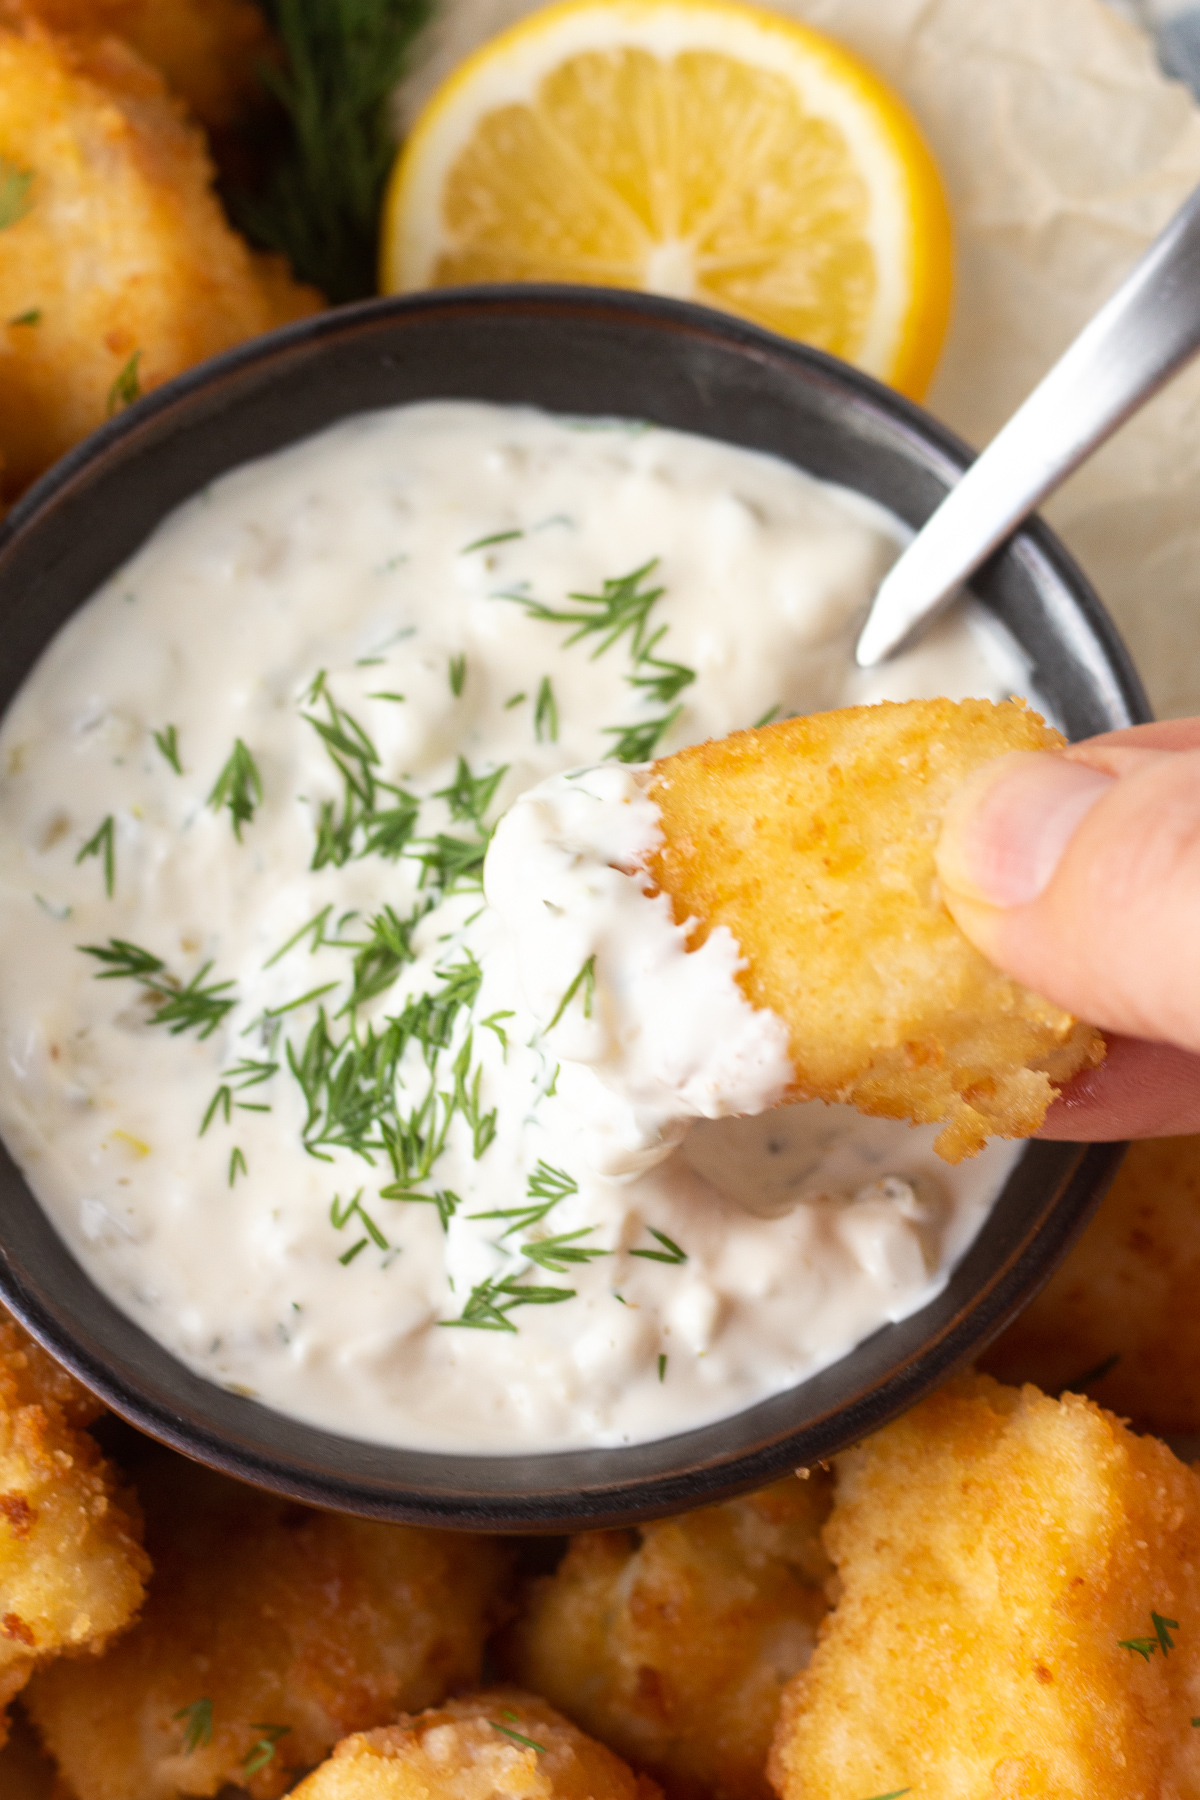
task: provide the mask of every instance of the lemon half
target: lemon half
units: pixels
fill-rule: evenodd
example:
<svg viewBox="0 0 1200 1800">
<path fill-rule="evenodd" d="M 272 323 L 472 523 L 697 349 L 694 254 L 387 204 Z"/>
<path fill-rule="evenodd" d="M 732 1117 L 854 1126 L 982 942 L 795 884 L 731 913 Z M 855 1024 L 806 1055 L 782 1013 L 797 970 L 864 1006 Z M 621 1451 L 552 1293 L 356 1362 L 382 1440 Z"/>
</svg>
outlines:
<svg viewBox="0 0 1200 1800">
<path fill-rule="evenodd" d="M 828 38 L 781 16 L 729 0 L 570 0 L 527 17 L 469 57 L 435 93 L 418 120 L 391 177 L 384 211 L 381 285 L 385 293 L 477 282 L 560 281 L 631 288 L 705 302 L 834 353 L 917 398 L 928 384 L 946 327 L 951 293 L 951 241 L 948 215 L 936 167 L 906 107 L 868 68 Z"/>
</svg>

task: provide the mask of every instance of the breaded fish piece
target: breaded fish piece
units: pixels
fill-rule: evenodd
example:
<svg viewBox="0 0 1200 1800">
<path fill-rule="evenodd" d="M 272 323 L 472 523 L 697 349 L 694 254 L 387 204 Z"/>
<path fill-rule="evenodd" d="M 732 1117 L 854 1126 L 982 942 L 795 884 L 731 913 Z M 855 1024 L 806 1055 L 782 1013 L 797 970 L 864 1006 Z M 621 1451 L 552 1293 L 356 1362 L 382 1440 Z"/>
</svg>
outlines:
<svg viewBox="0 0 1200 1800">
<path fill-rule="evenodd" d="M 263 10 L 251 0 L 0 0 L 0 17 L 36 19 L 52 31 L 66 34 L 113 35 L 122 39 L 163 75 L 169 89 L 185 102 L 192 115 L 210 131 L 223 132 L 240 123 L 266 102 L 259 66 L 275 54 L 274 41 Z"/>
<path fill-rule="evenodd" d="M 989 1349 L 982 1365 L 1000 1380 L 1033 1381 L 1048 1391 L 1083 1390 L 1140 1429 L 1160 1434 L 1200 1432 L 1200 1229 L 1200 1136 L 1141 1141 L 1132 1145 L 1107 1197 L 1062 1265 L 1035 1299 Z"/>
<path fill-rule="evenodd" d="M 496 1540 L 377 1523 L 312 1509 L 266 1495 L 161 1453 L 137 1470 L 155 1576 L 141 1621 L 102 1661 L 59 1663 L 33 1681 L 23 1701 L 78 1800 L 174 1800 L 175 1794 L 214 1795 L 226 1784 L 247 1785 L 258 1800 L 280 1794 L 348 1733 L 390 1722 L 401 1709 L 419 1709 L 478 1679 L 484 1639 L 497 1617 L 509 1552 Z"/>
<path fill-rule="evenodd" d="M 837 1500 L 825 1537 L 843 1587 L 809 1667 L 787 1690 L 769 1769 L 782 1800 L 844 1800 L 909 1790 L 921 1800 L 1042 1796 L 1055 1800 L 1157 1800 L 1200 1792 L 1200 1531 L 1200 1479 L 1156 1440 L 1135 1437 L 1113 1417 L 1079 1396 L 1055 1402 L 1031 1387 L 1011 1390 L 981 1376 L 952 1383 L 837 1461 Z"/>
<path fill-rule="evenodd" d="M 670 1800 L 766 1800 L 765 1763 L 784 1685 L 808 1661 L 827 1604 L 822 1583 L 831 1571 L 818 1535 L 830 1503 L 829 1482 L 817 1472 L 805 1482 L 792 1477 L 747 1497 L 627 1531 L 592 1532 L 575 1537 L 556 1574 L 533 1581 L 517 1620 L 499 1643 L 500 1664 L 523 1686 L 542 1692 L 582 1727 L 661 1782 Z"/>
<path fill-rule="evenodd" d="M 333 1755 L 294 1790 L 295 1800 L 549 1800 L 658 1800 L 659 1790 L 649 1778 L 634 1773 L 611 1752 L 582 1733 L 539 1698 L 512 1688 L 500 1687 L 448 1702 L 444 1707 L 402 1719 L 392 1727 L 353 1736 L 338 1745 Z"/>
<path fill-rule="evenodd" d="M 212 170 L 201 134 L 166 90 L 160 75 L 116 37 L 55 36 L 33 23 L 0 31 L 0 435 L 5 499 L 13 497 L 69 447 L 132 399 L 213 353 L 319 307 L 321 297 L 282 274 L 278 260 L 256 256 L 228 224 L 211 189 Z"/>
<path fill-rule="evenodd" d="M 24 1687 L 38 1665 L 60 1654 L 99 1650 L 138 1613 L 150 1567 L 142 1546 L 138 1506 L 89 1434 L 72 1426 L 54 1396 L 59 1384 L 20 1346 L 24 1335 L 6 1317 L 0 1366 L 0 1743 L 4 1734 L 2 1706 Z"/>
<path fill-rule="evenodd" d="M 1024 1137 L 1037 1130 L 1058 1087 L 1079 1070 L 1103 1060 L 1099 1033 L 1002 974 L 967 941 L 940 899 L 934 857 L 944 809 L 954 791 L 977 766 L 1011 751 L 1061 748 L 1064 739 L 1019 702 L 932 700 L 858 707 L 795 719 L 692 747 L 654 764 L 648 790 L 661 809 L 665 844 L 648 865 L 651 875 L 672 898 L 677 921 L 698 920 L 703 932 L 725 924 L 749 961 L 740 982 L 753 1005 L 773 1010 L 788 1026 L 797 1098 L 846 1102 L 869 1114 L 945 1125 L 934 1147 L 950 1163 L 976 1153 L 989 1135 Z"/>
<path fill-rule="evenodd" d="M 94 1422 L 105 1411 L 102 1403 L 32 1338 L 4 1307 L 0 1304 L 0 1387 L 12 1392 L 17 1405 L 43 1404 L 57 1407 L 68 1424 L 82 1428 Z"/>
</svg>

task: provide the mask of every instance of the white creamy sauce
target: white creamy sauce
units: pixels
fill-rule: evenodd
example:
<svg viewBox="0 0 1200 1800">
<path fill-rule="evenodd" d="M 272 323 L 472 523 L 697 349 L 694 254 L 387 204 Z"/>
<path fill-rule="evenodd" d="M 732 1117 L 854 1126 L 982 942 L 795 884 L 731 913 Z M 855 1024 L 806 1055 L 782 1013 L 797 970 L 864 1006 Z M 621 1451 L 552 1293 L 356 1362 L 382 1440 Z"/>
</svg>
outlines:
<svg viewBox="0 0 1200 1800">
<path fill-rule="evenodd" d="M 455 401 L 368 414 L 227 476 L 173 514 L 52 642 L 0 725 L 0 1129 L 57 1229 L 95 1281 L 144 1328 L 210 1379 L 343 1434 L 414 1447 L 504 1450 L 646 1440 L 716 1419 L 805 1378 L 935 1295 L 979 1228 L 1019 1152 L 1004 1143 L 953 1169 L 932 1155 L 935 1133 L 816 1104 L 730 1117 L 775 1102 L 789 1076 L 784 1028 L 741 995 L 737 944 L 719 931 L 695 954 L 635 868 L 658 826 L 629 765 L 763 719 L 883 697 L 1029 694 L 1029 670 L 1010 639 L 971 607 L 948 617 L 917 651 L 870 675 L 852 665 L 853 630 L 904 532 L 884 511 L 766 456 L 665 430 Z M 479 882 L 490 827 L 512 807 L 487 860 L 487 904 Z"/>
</svg>

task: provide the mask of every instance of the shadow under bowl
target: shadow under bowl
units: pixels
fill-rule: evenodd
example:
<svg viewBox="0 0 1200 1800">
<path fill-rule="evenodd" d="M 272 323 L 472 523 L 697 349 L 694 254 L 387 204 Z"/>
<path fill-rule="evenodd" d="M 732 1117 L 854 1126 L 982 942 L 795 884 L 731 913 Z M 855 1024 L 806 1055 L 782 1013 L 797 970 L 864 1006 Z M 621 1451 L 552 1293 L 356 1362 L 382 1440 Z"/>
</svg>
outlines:
<svg viewBox="0 0 1200 1800">
<path fill-rule="evenodd" d="M 59 627 L 177 504 L 225 471 L 361 411 L 435 397 L 531 404 L 556 412 L 641 418 L 777 455 L 818 477 L 855 488 L 919 527 L 970 460 L 970 450 L 916 407 L 838 361 L 713 311 L 604 289 L 517 287 L 431 292 L 328 312 L 233 351 L 159 389 L 72 451 L 13 511 L 0 530 L 0 708 L 5 707 Z M 936 1300 L 900 1323 L 885 1326 L 821 1374 L 731 1417 L 666 1439 L 624 1447 L 487 1456 L 388 1448 L 323 1431 L 224 1390 L 192 1372 L 111 1304 L 65 1248 L 8 1153 L 0 1146 L 0 1296 L 43 1344 L 123 1418 L 192 1458 L 301 1500 L 379 1518 L 453 1528 L 548 1533 L 634 1521 L 719 1500 L 831 1455 L 904 1410 L 985 1345 L 1046 1279 L 1113 1178 L 1124 1146 L 1029 1143 L 980 1233 Z M 1030 656 L 1035 680 L 1073 738 L 1145 720 L 1149 709 L 1125 651 L 1088 582 L 1048 530 L 1034 522 L 988 563 L 971 586 Z"/>
</svg>

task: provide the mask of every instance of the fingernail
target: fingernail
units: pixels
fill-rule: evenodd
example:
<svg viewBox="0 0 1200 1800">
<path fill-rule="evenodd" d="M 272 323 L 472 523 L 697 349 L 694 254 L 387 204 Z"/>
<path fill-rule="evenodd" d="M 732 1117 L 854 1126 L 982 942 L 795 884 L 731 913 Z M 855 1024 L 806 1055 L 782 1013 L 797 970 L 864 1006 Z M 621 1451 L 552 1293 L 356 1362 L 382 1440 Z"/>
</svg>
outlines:
<svg viewBox="0 0 1200 1800">
<path fill-rule="evenodd" d="M 1047 888 L 1073 835 L 1089 810 L 1113 784 L 1114 777 L 1061 756 L 1039 752 L 1016 752 L 983 766 L 953 795 L 943 826 L 937 853 L 938 874 L 944 887 L 961 897 L 995 907 L 1010 908 L 1029 904 Z"/>
</svg>

